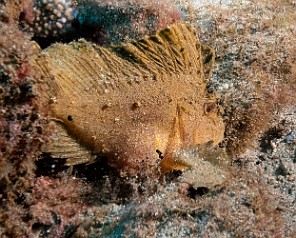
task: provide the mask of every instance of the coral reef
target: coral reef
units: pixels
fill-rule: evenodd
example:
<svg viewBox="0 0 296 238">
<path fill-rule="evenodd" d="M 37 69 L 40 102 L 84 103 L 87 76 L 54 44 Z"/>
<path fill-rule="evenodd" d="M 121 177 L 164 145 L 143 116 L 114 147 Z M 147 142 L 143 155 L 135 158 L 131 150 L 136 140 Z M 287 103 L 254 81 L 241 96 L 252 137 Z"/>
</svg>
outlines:
<svg viewBox="0 0 296 238">
<path fill-rule="evenodd" d="M 138 177 L 119 178 L 113 174 L 103 160 L 88 166 L 77 165 L 71 173 L 59 161 L 44 159 L 35 162 L 41 150 L 41 144 L 50 138 L 43 128 L 47 107 L 40 108 L 36 96 L 36 83 L 43 83 L 28 61 L 33 53 L 28 28 L 35 20 L 32 0 L 1 0 L 0 5 L 0 189 L 0 237 L 121 237 L 125 236 L 144 237 L 296 237 L 296 215 L 295 209 L 296 139 L 295 77 L 296 73 L 295 30 L 295 1 L 252 1 L 246 0 L 192 1 L 192 6 L 186 1 L 174 1 L 181 5 L 182 17 L 194 24 L 202 42 L 214 46 L 216 53 L 216 65 L 207 89 L 221 94 L 221 104 L 225 108 L 226 138 L 220 146 L 226 146 L 231 155 L 233 171 L 223 187 L 208 190 L 204 187 L 193 187 L 183 181 L 182 173 L 172 173 L 159 180 L 143 180 Z M 132 18 L 134 11 L 137 17 L 149 15 L 147 1 L 133 2 L 136 10 L 125 0 L 116 5 L 116 1 L 100 1 L 108 10 L 104 18 L 95 20 L 104 23 L 106 19 L 113 19 L 112 15 L 124 12 L 125 6 L 128 13 L 125 21 L 131 29 L 124 28 L 116 38 L 116 42 L 148 33 L 156 29 L 137 29 L 132 27 L 147 26 L 147 21 L 142 25 Z M 93 38 L 87 33 L 95 42 L 110 43 L 120 23 L 118 19 L 103 26 Z M 166 13 L 170 19 L 179 18 L 161 10 L 170 8 L 167 1 L 160 1 L 165 5 L 156 14 Z M 52 43 L 51 39 L 42 38 L 43 47 Z M 98 5 L 98 1 L 81 1 L 81 5 L 90 2 Z M 63 41 L 63 36 L 54 40 Z"/>
<path fill-rule="evenodd" d="M 34 160 L 38 154 L 43 140 L 42 120 L 39 116 L 39 111 L 35 96 L 34 83 L 38 78 L 29 63 L 28 59 L 31 53 L 30 48 L 31 43 L 19 30 L 14 20 L 19 18 L 20 10 L 12 7 L 11 1 L 8 1 L 6 6 L 1 4 L 0 31 L 1 36 L 0 41 L 1 48 L 0 51 L 0 149 L 0 197 L 1 201 L 0 210 L 0 237 L 20 237 L 25 234 L 27 229 L 26 220 L 29 219 L 27 209 L 30 203 L 30 197 L 29 192 L 32 187 L 33 183 L 35 165 Z"/>
<path fill-rule="evenodd" d="M 32 19 L 32 6 L 25 8 L 26 21 L 31 26 L 30 30 L 33 31 L 36 40 L 43 46 L 47 41 L 46 46 L 51 42 L 63 40 L 64 41 L 69 41 L 83 37 L 91 41 L 101 44 L 119 43 L 125 41 L 142 38 L 145 34 L 151 34 L 156 31 L 179 20 L 182 14 L 175 4 L 171 4 L 168 0 L 160 1 L 153 0 L 151 1 L 144 0 L 138 1 L 132 0 L 117 1 L 111 0 L 106 1 L 90 0 L 80 0 L 74 1 L 58 0 L 47 0 L 45 1 L 35 0 L 34 9 Z"/>
<path fill-rule="evenodd" d="M 122 1 L 110 0 L 101 1 L 91 0 L 78 0 L 77 5 L 79 12 L 77 18 L 82 30 L 91 29 L 90 31 L 83 34 L 86 38 L 103 44 L 118 43 L 132 39 L 139 39 L 146 35 L 150 35 L 156 31 L 161 29 L 181 19 L 181 13 L 177 6 L 170 1 L 166 0 L 161 1 L 153 0 L 149 1 L 145 0 L 126 0 Z"/>
<path fill-rule="evenodd" d="M 224 117 L 228 128 L 225 141 L 228 145 L 228 152 L 240 156 L 248 147 L 257 146 L 254 142 L 269 126 L 274 114 L 296 101 L 294 96 L 295 88 L 295 48 L 292 39 L 295 34 L 295 19 L 292 12 L 295 6 L 288 1 L 285 6 L 286 12 L 281 9 L 281 5 L 278 1 L 272 2 L 272 7 L 267 7 L 268 1 L 261 4 L 241 4 L 234 2 L 229 3 L 225 1 L 226 8 L 221 8 L 218 3 L 210 5 L 199 19 L 198 27 L 204 42 L 214 47 L 216 54 L 216 69 L 209 89 L 220 93 L 226 109 Z M 238 4 L 242 6 L 240 10 Z M 258 17 L 259 13 L 263 17 Z"/>
<path fill-rule="evenodd" d="M 70 1 L 63 0 L 57 1 L 53 0 L 39 1 L 35 1 L 34 12 L 33 28 L 36 35 L 43 37 L 48 37 L 59 36 L 70 32 L 71 34 L 72 23 L 78 11 L 74 8 L 74 4 Z"/>
<path fill-rule="evenodd" d="M 71 222 L 73 227 L 78 226 L 72 220 L 73 217 L 87 209 L 87 204 L 85 204 L 84 199 L 90 193 L 90 186 L 82 181 L 66 175 L 62 175 L 53 178 L 41 176 L 35 179 L 32 191 L 31 205 L 30 206 L 29 211 L 32 218 L 29 222 L 29 226 L 31 229 L 32 234 L 38 234 L 39 237 L 66 237 L 67 228 Z"/>
</svg>

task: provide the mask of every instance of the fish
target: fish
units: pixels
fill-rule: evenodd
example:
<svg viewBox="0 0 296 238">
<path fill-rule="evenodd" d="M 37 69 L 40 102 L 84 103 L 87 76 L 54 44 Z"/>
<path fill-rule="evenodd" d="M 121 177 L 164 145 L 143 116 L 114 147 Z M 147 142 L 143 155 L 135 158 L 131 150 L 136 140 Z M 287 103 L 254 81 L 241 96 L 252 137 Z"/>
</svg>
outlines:
<svg viewBox="0 0 296 238">
<path fill-rule="evenodd" d="M 214 62 L 214 52 L 211 47 L 201 44 L 194 27 L 189 24 L 180 22 L 172 25 L 150 36 L 146 36 L 142 39 L 107 47 L 102 47 L 82 39 L 66 44 L 56 43 L 41 51 L 39 55 L 32 60 L 32 64 L 39 72 L 43 80 L 39 89 L 40 100 L 49 105 L 50 123 L 54 128 L 55 139 L 45 147 L 44 151 L 50 153 L 53 158 L 66 158 L 66 165 L 90 164 L 101 158 L 106 158 L 110 167 L 115 169 L 120 175 L 133 176 L 140 172 L 147 176 L 155 177 L 176 170 L 185 171 L 193 167 L 192 160 L 185 156 L 180 156 L 186 150 L 191 151 L 203 145 L 203 152 L 208 147 L 210 151 L 223 140 L 225 128 L 221 114 L 221 109 L 217 104 L 217 97 L 207 91 L 207 85 Z"/>
</svg>

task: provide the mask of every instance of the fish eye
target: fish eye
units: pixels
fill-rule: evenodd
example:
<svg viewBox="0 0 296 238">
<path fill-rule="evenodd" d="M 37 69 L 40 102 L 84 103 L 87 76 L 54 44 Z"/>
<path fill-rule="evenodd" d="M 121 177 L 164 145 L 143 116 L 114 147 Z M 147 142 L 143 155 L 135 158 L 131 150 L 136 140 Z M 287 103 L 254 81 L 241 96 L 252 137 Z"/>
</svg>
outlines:
<svg viewBox="0 0 296 238">
<path fill-rule="evenodd" d="M 73 120 L 73 116 L 69 115 L 68 114 L 67 119 L 68 121 L 72 121 Z"/>
</svg>

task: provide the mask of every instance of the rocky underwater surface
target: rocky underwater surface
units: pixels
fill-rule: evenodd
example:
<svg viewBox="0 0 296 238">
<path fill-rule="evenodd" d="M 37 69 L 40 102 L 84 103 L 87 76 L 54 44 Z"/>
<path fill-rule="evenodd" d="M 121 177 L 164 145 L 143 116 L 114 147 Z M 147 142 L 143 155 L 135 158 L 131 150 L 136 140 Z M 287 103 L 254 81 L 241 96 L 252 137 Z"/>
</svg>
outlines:
<svg viewBox="0 0 296 238">
<path fill-rule="evenodd" d="M 80 0 L 2 0 L 0 4 L 0 224 L 0 237 L 292 237 L 296 237 L 296 96 L 296 50 L 294 40 L 296 36 L 296 5 L 294 1 L 250 1 L 246 0 L 210 1 Z M 103 101 L 102 112 L 99 116 L 104 128 L 90 120 L 91 127 L 109 132 L 93 139 L 90 131 L 77 138 L 77 129 L 85 127 L 85 118 L 81 126 L 76 119 L 85 115 L 83 100 L 93 100 L 76 95 L 70 98 L 65 96 L 76 85 L 62 83 L 82 76 L 76 65 L 83 67 L 89 77 L 130 78 L 136 75 L 132 90 L 118 79 L 113 86 L 120 89 L 120 93 L 112 94 L 113 101 L 108 104 L 108 97 L 95 97 L 99 104 L 91 104 L 94 109 Z M 195 30 L 201 43 L 193 49 L 187 30 L 180 30 L 177 24 L 184 24 Z M 109 151 L 121 152 L 126 150 L 136 164 L 124 159 L 110 160 Z M 98 144 L 89 145 L 89 140 L 105 140 L 100 153 L 106 155 L 99 160 L 93 153 Z M 145 152 L 154 153 L 155 162 L 142 161 L 135 156 Z M 145 82 L 160 82 L 156 91 L 149 83 L 144 90 L 138 80 L 143 78 Z M 62 136 L 57 145 L 53 143 L 61 129 L 50 122 L 63 123 Z M 191 61 L 196 48 L 200 57 L 193 61 L 199 66 L 193 74 Z M 199 87 L 198 96 L 194 97 L 190 86 L 195 79 Z M 176 88 L 170 79 L 187 79 Z M 115 73 L 100 75 L 97 68 L 105 69 Z M 80 87 L 90 95 L 94 87 Z M 65 107 L 54 106 L 60 100 L 67 102 Z M 64 124 L 77 128 L 64 132 Z M 79 108 L 67 113 L 73 104 L 79 104 Z M 160 175 L 159 163 L 168 173 Z M 126 166 L 137 172 L 119 171 Z M 89 53 L 81 56 L 74 52 L 84 50 Z M 194 128 L 195 121 L 201 121 L 199 128 Z M 114 114 L 124 109 L 119 119 Z M 58 86 L 51 83 L 63 78 Z M 100 56 L 104 59 L 101 63 L 96 63 Z M 74 150 L 59 145 L 71 145 Z M 110 128 L 123 122 L 123 126 Z M 63 93 L 54 95 L 50 91 Z"/>
</svg>

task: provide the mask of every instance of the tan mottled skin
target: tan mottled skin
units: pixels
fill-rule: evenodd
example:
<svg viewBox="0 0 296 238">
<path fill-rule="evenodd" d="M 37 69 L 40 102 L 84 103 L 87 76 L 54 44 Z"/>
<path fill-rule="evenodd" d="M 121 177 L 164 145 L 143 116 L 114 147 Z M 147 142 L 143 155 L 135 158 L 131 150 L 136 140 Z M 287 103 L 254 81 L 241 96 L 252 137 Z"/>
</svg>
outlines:
<svg viewBox="0 0 296 238">
<path fill-rule="evenodd" d="M 203 71 L 203 65 L 201 51 L 201 46 L 192 27 L 181 23 L 161 32 L 156 36 L 120 46 L 107 49 L 95 46 L 85 42 L 75 43 L 71 45 L 62 45 L 58 44 L 44 51 L 36 64 L 46 78 L 49 74 L 52 79 L 51 83 L 57 84 L 56 88 L 47 92 L 50 97 L 55 97 L 55 102 L 51 107 L 52 117 L 61 122 L 69 135 L 95 154 L 106 156 L 110 164 L 119 170 L 132 175 L 144 169 L 147 175 L 155 174 L 160 169 L 164 173 L 173 170 L 183 170 L 187 168 L 186 161 L 174 160 L 178 151 L 211 141 L 217 144 L 223 139 L 224 125 L 218 114 L 214 96 L 207 95 L 206 86 L 206 81 Z M 164 159 L 158 164 L 159 156 L 156 150 L 162 151 Z M 67 120 L 70 114 L 73 120 Z"/>
</svg>

